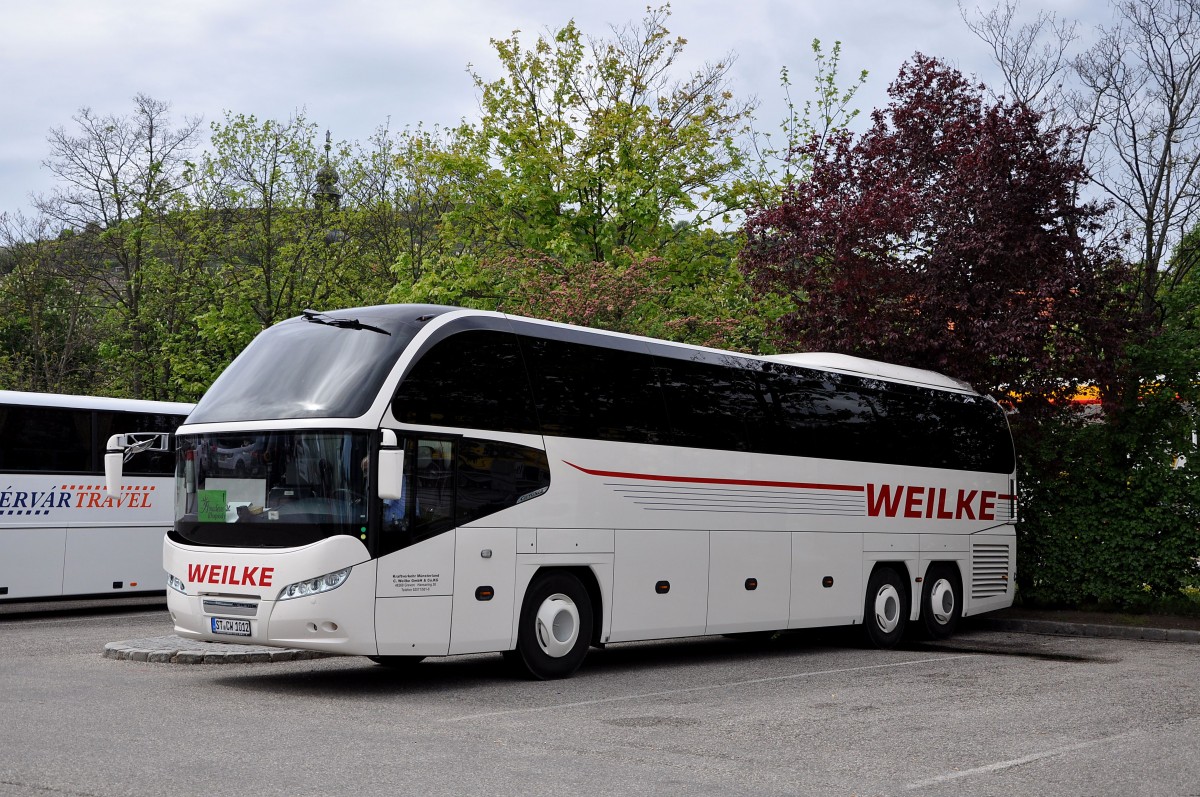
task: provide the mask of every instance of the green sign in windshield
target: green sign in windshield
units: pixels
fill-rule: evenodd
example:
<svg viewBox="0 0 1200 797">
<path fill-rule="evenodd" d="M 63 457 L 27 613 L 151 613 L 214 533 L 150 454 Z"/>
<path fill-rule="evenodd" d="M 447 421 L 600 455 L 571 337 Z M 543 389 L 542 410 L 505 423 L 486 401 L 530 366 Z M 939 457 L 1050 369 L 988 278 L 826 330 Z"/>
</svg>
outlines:
<svg viewBox="0 0 1200 797">
<path fill-rule="evenodd" d="M 224 523 L 226 519 L 227 494 L 225 490 L 199 490 L 197 494 L 198 498 L 198 522 Z"/>
</svg>

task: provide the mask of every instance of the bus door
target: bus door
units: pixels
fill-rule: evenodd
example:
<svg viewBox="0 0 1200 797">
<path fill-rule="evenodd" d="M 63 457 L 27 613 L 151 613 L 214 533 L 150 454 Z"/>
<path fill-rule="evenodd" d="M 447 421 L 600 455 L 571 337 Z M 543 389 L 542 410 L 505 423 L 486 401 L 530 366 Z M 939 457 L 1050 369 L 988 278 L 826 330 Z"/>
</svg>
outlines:
<svg viewBox="0 0 1200 797">
<path fill-rule="evenodd" d="M 455 440 L 450 437 L 415 436 L 404 438 L 404 479 L 400 498 L 381 500 L 378 543 L 379 560 L 376 596 L 376 638 L 380 655 L 446 655 L 449 649 L 454 570 Z"/>
</svg>

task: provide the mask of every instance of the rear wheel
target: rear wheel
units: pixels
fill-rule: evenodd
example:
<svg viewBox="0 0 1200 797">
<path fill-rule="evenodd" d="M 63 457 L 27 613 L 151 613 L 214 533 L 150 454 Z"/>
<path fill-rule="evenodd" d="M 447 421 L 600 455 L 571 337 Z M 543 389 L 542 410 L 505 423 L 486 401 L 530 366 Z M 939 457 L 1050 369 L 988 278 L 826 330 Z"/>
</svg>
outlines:
<svg viewBox="0 0 1200 797">
<path fill-rule="evenodd" d="M 944 564 L 936 564 L 929 567 L 925 578 L 922 593 L 921 615 L 923 630 L 931 639 L 943 639 L 953 634 L 961 618 L 962 598 L 961 580 L 955 567 Z"/>
<path fill-rule="evenodd" d="M 581 665 L 590 645 L 593 624 L 591 600 L 585 587 L 575 575 L 565 572 L 551 572 L 536 577 L 526 593 L 519 621 L 517 647 L 507 658 L 526 674 L 536 679 L 546 680 L 569 677 Z"/>
<path fill-rule="evenodd" d="M 865 599 L 863 624 L 867 642 L 876 648 L 887 649 L 897 646 L 903 636 L 909 613 L 910 601 L 907 586 L 895 569 L 889 566 L 880 566 L 873 571 L 868 583 Z"/>
</svg>

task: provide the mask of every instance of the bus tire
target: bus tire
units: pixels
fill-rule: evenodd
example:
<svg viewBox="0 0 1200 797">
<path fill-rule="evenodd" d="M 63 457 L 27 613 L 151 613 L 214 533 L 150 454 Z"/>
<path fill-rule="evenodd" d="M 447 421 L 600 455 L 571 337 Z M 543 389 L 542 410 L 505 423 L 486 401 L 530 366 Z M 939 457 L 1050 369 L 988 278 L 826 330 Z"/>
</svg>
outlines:
<svg viewBox="0 0 1200 797">
<path fill-rule="evenodd" d="M 381 656 L 367 656 L 370 661 L 393 670 L 409 670 L 424 660 L 425 656 L 411 655 L 385 655 Z"/>
<path fill-rule="evenodd" d="M 592 634 L 592 607 L 588 591 L 576 576 L 567 572 L 553 571 L 536 576 L 525 595 L 519 620 L 517 646 L 508 659 L 524 674 L 534 679 L 545 680 L 569 677 L 577 670 L 588 652 Z"/>
<path fill-rule="evenodd" d="M 863 625 L 867 642 L 870 646 L 881 649 L 889 649 L 895 647 L 903 637 L 910 609 L 910 600 L 906 583 L 893 567 L 884 565 L 875 568 L 868 582 L 865 599 Z"/>
<path fill-rule="evenodd" d="M 941 562 L 930 566 L 925 577 L 922 592 L 921 615 L 923 630 L 930 639 L 943 639 L 953 635 L 961 618 L 962 602 L 962 590 L 961 579 L 956 567 Z"/>
</svg>

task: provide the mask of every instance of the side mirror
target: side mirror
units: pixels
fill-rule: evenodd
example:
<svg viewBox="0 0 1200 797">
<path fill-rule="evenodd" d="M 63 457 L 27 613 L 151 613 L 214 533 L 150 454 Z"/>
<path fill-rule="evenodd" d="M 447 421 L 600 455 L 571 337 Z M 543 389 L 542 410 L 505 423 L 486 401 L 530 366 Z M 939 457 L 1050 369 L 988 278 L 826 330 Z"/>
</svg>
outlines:
<svg viewBox="0 0 1200 797">
<path fill-rule="evenodd" d="M 122 435 L 113 435 L 108 440 L 104 457 L 104 463 L 106 487 L 109 494 L 114 496 L 118 494 L 120 490 L 123 472 L 124 452 L 125 448 L 122 439 Z"/>
<path fill-rule="evenodd" d="M 111 495 L 115 495 L 120 491 L 122 478 L 123 464 L 135 455 L 144 451 L 168 452 L 169 433 L 162 432 L 114 434 L 108 439 L 104 459 L 106 488 Z"/>
<path fill-rule="evenodd" d="M 403 498 L 403 472 L 404 450 L 399 444 L 395 431 L 385 428 L 381 433 L 381 444 L 379 458 L 378 493 L 380 498 L 386 500 Z"/>
</svg>

